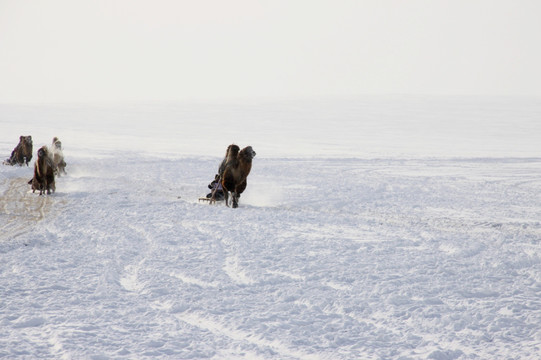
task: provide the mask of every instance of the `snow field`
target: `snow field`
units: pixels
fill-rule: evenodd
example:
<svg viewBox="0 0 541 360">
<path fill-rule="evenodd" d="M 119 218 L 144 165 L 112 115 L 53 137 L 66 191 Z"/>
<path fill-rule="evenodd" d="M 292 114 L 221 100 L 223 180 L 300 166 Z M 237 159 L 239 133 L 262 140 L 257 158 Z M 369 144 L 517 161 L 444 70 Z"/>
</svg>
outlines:
<svg viewBox="0 0 541 360">
<path fill-rule="evenodd" d="M 540 345 L 541 289 L 539 247 L 540 161 L 535 159 L 511 160 L 459 159 L 455 160 L 255 159 L 247 190 L 237 210 L 197 202 L 220 159 L 187 158 L 176 160 L 131 157 L 123 153 L 119 158 L 71 160 L 68 176 L 58 178 L 57 193 L 49 197 L 23 192 L 24 203 L 48 203 L 44 216 L 26 220 L 27 231 L 3 238 L 0 250 L 2 258 L 1 357 L 80 358 L 368 358 L 535 358 Z M 30 172 L 27 168 L 4 169 L 8 182 Z"/>
<path fill-rule="evenodd" d="M 204 106 L 68 107 L 1 106 L 0 153 L 8 157 L 19 135 L 33 135 L 35 149 L 58 136 L 63 143 L 68 175 L 57 178 L 57 193 L 47 196 L 32 194 L 28 184 L 33 168 L 0 166 L 0 359 L 97 359 L 536 359 L 541 351 L 541 164 L 537 145 L 541 129 L 536 116 L 541 108 L 535 101 L 400 99 L 392 101 L 377 99 L 350 102 L 306 104 L 302 103 Z M 238 209 L 197 202 L 205 193 L 230 142 L 253 146 L 257 155 Z M 217 118 L 233 121 L 233 127 L 216 129 Z"/>
</svg>

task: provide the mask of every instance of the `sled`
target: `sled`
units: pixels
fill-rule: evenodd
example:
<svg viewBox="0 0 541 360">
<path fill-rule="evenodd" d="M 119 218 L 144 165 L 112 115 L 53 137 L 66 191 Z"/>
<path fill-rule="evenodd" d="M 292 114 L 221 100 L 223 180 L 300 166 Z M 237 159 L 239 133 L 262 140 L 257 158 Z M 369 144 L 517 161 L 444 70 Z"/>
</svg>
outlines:
<svg viewBox="0 0 541 360">
<path fill-rule="evenodd" d="M 207 201 L 205 202 L 210 202 L 211 198 L 203 197 L 201 197 L 197 199 L 199 200 L 197 201 L 202 202 L 203 200 L 203 202 Z M 224 201 L 224 199 L 215 199 L 215 202 L 220 202 Z"/>
</svg>

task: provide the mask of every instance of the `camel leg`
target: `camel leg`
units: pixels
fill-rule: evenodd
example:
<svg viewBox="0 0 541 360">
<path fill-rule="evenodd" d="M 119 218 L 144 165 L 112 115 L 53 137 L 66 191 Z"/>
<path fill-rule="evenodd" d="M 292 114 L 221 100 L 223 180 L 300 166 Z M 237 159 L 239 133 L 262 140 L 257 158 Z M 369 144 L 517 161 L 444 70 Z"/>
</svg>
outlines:
<svg viewBox="0 0 541 360">
<path fill-rule="evenodd" d="M 232 206 L 233 208 L 237 208 L 238 206 L 238 197 L 236 192 L 233 192 L 232 195 Z"/>
<path fill-rule="evenodd" d="M 224 190 L 224 197 L 225 205 L 228 207 L 230 207 L 229 202 L 229 193 L 225 188 Z"/>
</svg>

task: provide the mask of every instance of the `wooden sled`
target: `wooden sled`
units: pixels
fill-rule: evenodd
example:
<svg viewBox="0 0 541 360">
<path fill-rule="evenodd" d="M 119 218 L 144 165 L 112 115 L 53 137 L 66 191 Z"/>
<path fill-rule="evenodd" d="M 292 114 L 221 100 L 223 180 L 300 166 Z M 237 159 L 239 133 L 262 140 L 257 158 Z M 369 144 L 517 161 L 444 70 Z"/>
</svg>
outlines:
<svg viewBox="0 0 541 360">
<path fill-rule="evenodd" d="M 197 201 L 202 202 L 210 202 L 211 198 L 203 197 L 201 197 L 197 199 L 199 200 Z M 217 200 L 216 198 L 215 202 L 220 202 L 224 201 L 223 199 Z"/>
</svg>

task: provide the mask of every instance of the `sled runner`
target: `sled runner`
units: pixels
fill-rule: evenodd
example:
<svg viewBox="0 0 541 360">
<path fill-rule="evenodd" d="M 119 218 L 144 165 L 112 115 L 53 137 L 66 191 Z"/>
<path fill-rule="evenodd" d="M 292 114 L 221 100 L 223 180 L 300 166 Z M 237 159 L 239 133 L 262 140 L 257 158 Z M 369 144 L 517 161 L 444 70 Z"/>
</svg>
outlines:
<svg viewBox="0 0 541 360">
<path fill-rule="evenodd" d="M 198 201 L 201 202 L 210 202 L 211 200 L 211 198 L 209 197 L 202 197 L 198 198 Z M 223 197 L 222 199 L 215 199 L 216 202 L 220 202 L 223 201 Z"/>
</svg>

